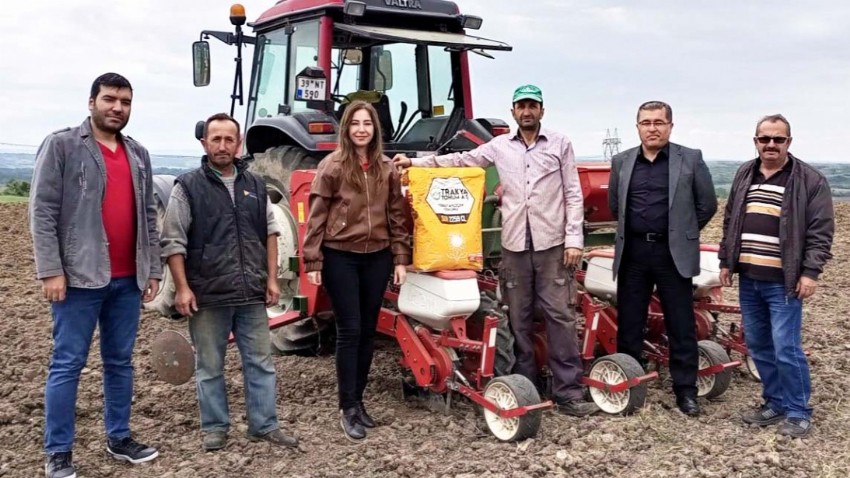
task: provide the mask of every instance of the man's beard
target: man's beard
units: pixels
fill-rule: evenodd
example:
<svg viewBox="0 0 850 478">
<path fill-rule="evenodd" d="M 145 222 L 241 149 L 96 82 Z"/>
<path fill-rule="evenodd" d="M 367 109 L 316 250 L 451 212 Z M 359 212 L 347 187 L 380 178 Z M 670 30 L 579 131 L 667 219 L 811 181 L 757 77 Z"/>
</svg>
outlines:
<svg viewBox="0 0 850 478">
<path fill-rule="evenodd" d="M 120 125 L 117 127 L 106 123 L 106 119 L 107 117 L 103 114 L 96 111 L 92 113 L 92 120 L 96 127 L 101 130 L 108 133 L 113 134 L 117 134 L 125 127 L 128 122 L 128 118 L 124 118 Z"/>
</svg>

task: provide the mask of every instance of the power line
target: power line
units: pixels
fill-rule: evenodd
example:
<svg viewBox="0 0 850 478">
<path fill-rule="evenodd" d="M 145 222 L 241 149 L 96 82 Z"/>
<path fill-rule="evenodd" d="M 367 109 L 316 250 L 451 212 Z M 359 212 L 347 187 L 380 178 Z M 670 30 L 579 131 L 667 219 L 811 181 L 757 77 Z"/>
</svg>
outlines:
<svg viewBox="0 0 850 478">
<path fill-rule="evenodd" d="M 620 147 L 621 141 L 618 135 L 617 129 L 615 128 L 613 137 L 611 134 L 610 129 L 606 130 L 606 136 L 603 141 L 603 156 L 606 161 L 611 161 L 614 155 L 618 154 L 620 151 Z"/>
</svg>

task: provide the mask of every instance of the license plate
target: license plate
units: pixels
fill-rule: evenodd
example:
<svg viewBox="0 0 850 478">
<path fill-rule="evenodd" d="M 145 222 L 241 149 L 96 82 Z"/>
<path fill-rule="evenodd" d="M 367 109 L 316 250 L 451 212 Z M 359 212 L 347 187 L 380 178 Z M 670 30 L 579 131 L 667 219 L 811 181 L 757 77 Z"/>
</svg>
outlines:
<svg viewBox="0 0 850 478">
<path fill-rule="evenodd" d="M 296 76 L 296 85 L 295 100 L 304 101 L 324 100 L 326 91 L 326 79 L 322 78 L 314 78 L 303 76 Z"/>
</svg>

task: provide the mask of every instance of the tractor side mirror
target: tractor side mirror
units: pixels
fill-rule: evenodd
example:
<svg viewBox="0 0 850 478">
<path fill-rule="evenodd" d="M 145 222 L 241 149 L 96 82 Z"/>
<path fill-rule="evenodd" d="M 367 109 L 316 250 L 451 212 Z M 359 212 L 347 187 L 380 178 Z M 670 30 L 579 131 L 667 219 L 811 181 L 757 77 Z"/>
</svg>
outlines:
<svg viewBox="0 0 850 478">
<path fill-rule="evenodd" d="M 192 44 L 193 62 L 193 78 L 194 86 L 198 87 L 210 85 L 210 54 L 209 43 L 206 41 L 197 41 Z"/>
<path fill-rule="evenodd" d="M 379 55 L 374 82 L 374 89 L 378 91 L 385 92 L 391 90 L 393 85 L 392 51 L 387 50 L 382 50 Z"/>
</svg>

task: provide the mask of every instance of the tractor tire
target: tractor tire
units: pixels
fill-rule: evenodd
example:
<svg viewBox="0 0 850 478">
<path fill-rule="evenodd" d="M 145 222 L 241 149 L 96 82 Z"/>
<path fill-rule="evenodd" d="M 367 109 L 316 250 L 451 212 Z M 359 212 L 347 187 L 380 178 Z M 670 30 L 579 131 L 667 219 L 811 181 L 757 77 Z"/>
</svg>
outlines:
<svg viewBox="0 0 850 478">
<path fill-rule="evenodd" d="M 726 369 L 716 374 L 706 376 L 697 378 L 698 397 L 709 399 L 715 398 L 723 394 L 729 388 L 731 381 L 732 373 L 732 369 Z M 702 340 L 698 342 L 699 356 L 699 369 L 707 368 L 713 365 L 726 363 L 730 362 L 730 358 L 724 348 L 714 341 L 706 340 Z"/>
<path fill-rule="evenodd" d="M 496 354 L 494 362 L 494 373 L 495 377 L 510 375 L 516 362 L 516 358 L 514 348 L 515 339 L 510 328 L 509 320 L 505 313 L 498 306 L 498 302 L 486 294 L 482 294 L 479 309 L 466 320 L 473 322 L 478 330 L 483 330 L 483 321 L 486 316 L 492 316 L 498 318 L 498 323 L 496 345 Z M 486 340 L 482 336 L 481 341 Z"/>
<path fill-rule="evenodd" d="M 484 397 L 494 402 L 502 409 L 508 409 L 539 404 L 541 399 L 533 383 L 524 376 L 515 374 L 495 378 L 488 383 L 484 390 Z M 542 411 L 538 409 L 517 417 L 509 418 L 502 418 L 485 408 L 483 412 L 488 429 L 499 440 L 505 442 L 513 442 L 536 436 L 540 426 Z"/>
<path fill-rule="evenodd" d="M 250 170 L 261 177 L 265 182 L 271 202 L 275 204 L 282 202 L 288 206 L 290 197 L 290 179 L 292 171 L 302 169 L 315 169 L 318 165 L 320 159 L 310 156 L 306 150 L 298 146 L 284 145 L 270 148 L 265 153 L 256 153 L 250 166 Z"/>
<path fill-rule="evenodd" d="M 290 212 L 290 180 L 292 171 L 302 169 L 315 169 L 321 159 L 310 156 L 306 150 L 298 146 L 284 145 L 270 148 L 263 153 L 255 153 L 249 170 L 264 180 L 270 201 L 274 207 L 279 209 L 275 216 L 284 232 L 279 240 L 278 249 L 281 256 L 295 255 L 298 242 L 296 223 Z M 321 345 L 323 328 L 313 327 L 314 321 L 304 321 L 271 331 L 274 352 L 283 355 L 314 355 Z M 280 307 L 271 308 L 270 313 L 279 314 L 290 309 L 292 296 L 298 293 L 298 271 L 291 271 L 295 273 L 292 279 L 278 281 L 282 294 Z M 279 260 L 282 269 L 288 262 Z M 280 244 L 280 239 L 285 239 L 288 245 Z"/>
<path fill-rule="evenodd" d="M 175 319 L 182 317 L 174 306 L 176 288 L 168 266 L 164 260 L 162 262 L 162 277 L 157 294 L 151 302 L 143 303 L 143 309 L 154 311 L 165 317 Z M 157 227 L 161 234 L 168 198 L 160 198 L 155 194 L 155 199 L 157 214 Z M 173 184 L 173 177 L 169 176 L 164 177 L 170 178 Z M 170 187 L 167 192 L 170 193 Z"/>
<path fill-rule="evenodd" d="M 624 353 L 616 353 L 601 357 L 595 360 L 591 366 L 588 374 L 590 378 L 612 385 L 644 375 L 644 370 L 634 358 Z M 641 383 L 633 387 L 620 392 L 614 393 L 599 388 L 589 387 L 589 392 L 592 400 L 604 413 L 613 414 L 628 415 L 643 407 L 647 394 L 647 383 Z"/>
</svg>

